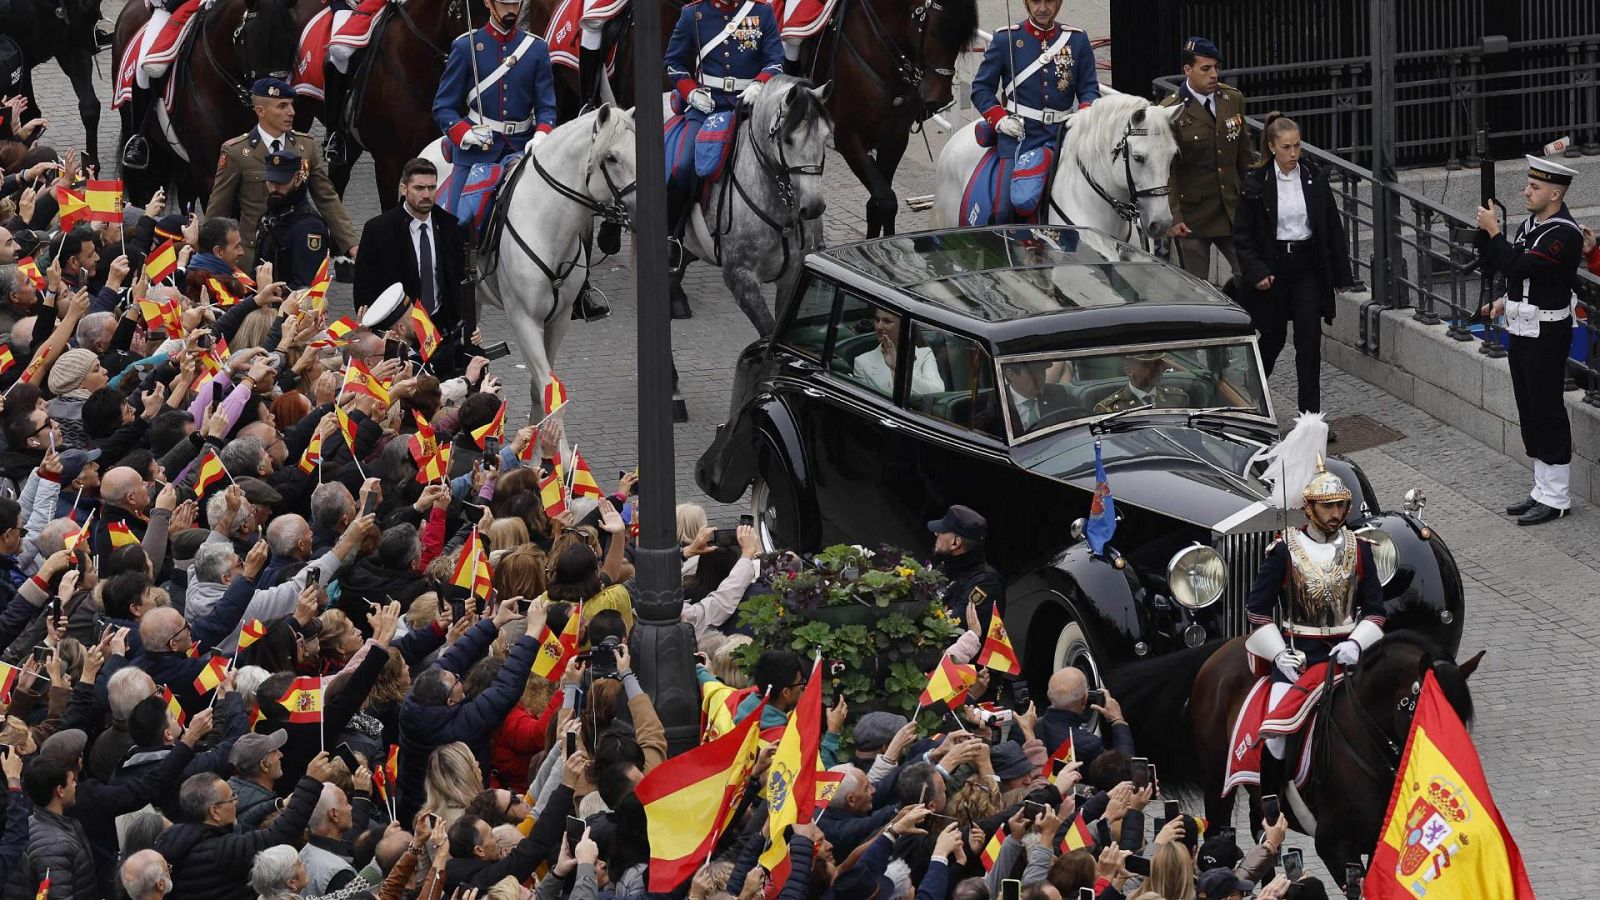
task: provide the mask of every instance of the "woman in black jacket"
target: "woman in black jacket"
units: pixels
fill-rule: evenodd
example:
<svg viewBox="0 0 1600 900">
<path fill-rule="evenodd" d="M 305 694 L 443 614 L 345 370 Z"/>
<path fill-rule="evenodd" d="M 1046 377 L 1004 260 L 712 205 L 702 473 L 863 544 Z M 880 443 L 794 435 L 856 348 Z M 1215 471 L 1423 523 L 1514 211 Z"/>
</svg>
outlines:
<svg viewBox="0 0 1600 900">
<path fill-rule="evenodd" d="M 1240 267 L 1239 295 L 1259 333 L 1266 372 L 1270 375 L 1286 340 L 1288 325 L 1293 322 L 1299 411 L 1320 412 L 1320 354 L 1321 320 L 1331 325 L 1335 314 L 1334 290 L 1345 290 L 1352 282 L 1345 235 L 1332 192 L 1323 171 L 1301 160 L 1300 130 L 1295 122 L 1275 112 L 1268 115 L 1262 137 L 1262 157 L 1243 182 L 1234 227 L 1234 244 Z"/>
</svg>

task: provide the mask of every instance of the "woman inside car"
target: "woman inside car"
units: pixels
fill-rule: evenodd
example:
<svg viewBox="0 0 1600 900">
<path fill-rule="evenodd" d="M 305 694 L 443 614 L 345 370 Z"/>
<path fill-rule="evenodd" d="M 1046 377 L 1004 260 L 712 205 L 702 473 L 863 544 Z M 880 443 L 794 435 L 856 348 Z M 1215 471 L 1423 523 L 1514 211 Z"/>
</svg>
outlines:
<svg viewBox="0 0 1600 900">
<path fill-rule="evenodd" d="M 871 388 L 886 396 L 892 395 L 898 348 L 900 343 L 901 317 L 885 309 L 876 309 L 874 319 L 874 332 L 878 340 L 877 346 L 856 357 L 853 363 L 853 374 Z M 911 380 L 911 395 L 917 395 L 944 391 L 944 386 L 932 349 L 926 346 L 917 346 L 915 352 Z"/>
</svg>

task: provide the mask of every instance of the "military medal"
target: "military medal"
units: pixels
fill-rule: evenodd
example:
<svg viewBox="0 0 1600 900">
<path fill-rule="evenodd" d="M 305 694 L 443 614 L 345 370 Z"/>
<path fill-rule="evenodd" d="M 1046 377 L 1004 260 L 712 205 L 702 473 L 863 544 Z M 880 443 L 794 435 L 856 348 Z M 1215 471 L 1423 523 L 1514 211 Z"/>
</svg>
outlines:
<svg viewBox="0 0 1600 900">
<path fill-rule="evenodd" d="M 1073 65 L 1073 56 L 1069 46 L 1063 46 L 1062 50 L 1056 55 L 1054 64 L 1057 77 L 1056 87 L 1058 91 L 1065 92 L 1071 82 Z"/>
</svg>

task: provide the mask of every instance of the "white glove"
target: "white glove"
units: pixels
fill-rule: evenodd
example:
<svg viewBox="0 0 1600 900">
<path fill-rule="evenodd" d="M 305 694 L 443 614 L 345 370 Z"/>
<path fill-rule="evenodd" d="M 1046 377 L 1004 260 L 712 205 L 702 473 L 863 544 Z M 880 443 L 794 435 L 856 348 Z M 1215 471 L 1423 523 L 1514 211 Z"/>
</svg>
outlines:
<svg viewBox="0 0 1600 900">
<path fill-rule="evenodd" d="M 468 150 L 479 149 L 486 149 L 492 145 L 493 139 L 493 131 L 486 126 L 480 125 L 471 128 L 461 137 L 461 147 Z"/>
<path fill-rule="evenodd" d="M 688 95 L 688 104 L 703 113 L 711 113 L 715 107 L 715 103 L 708 88 L 701 87 L 694 90 Z"/>
<path fill-rule="evenodd" d="M 1294 650 L 1285 650 L 1274 657 L 1274 664 L 1291 682 L 1298 681 L 1301 674 L 1300 665 L 1300 658 Z"/>
<path fill-rule="evenodd" d="M 1021 117 L 1013 114 L 1008 115 L 1001 119 L 996 127 L 998 132 L 1015 140 L 1022 140 L 1026 132 L 1025 122 Z"/>
<path fill-rule="evenodd" d="M 758 81 L 754 81 L 741 92 L 740 97 L 740 103 L 747 105 L 753 105 L 764 86 L 764 82 Z"/>
<path fill-rule="evenodd" d="M 1361 654 L 1361 647 L 1355 640 L 1345 640 L 1334 646 L 1331 653 L 1333 659 L 1343 666 L 1352 666 L 1357 662 Z"/>
<path fill-rule="evenodd" d="M 528 143 L 529 148 L 536 146 L 548 137 L 548 132 L 540 131 L 536 131 Z"/>
</svg>

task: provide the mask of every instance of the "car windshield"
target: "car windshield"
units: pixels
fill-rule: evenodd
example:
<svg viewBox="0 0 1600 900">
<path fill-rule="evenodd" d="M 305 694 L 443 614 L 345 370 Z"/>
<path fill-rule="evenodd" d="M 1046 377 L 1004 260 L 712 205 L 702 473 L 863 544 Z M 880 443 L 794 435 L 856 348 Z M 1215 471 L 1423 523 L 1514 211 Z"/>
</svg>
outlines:
<svg viewBox="0 0 1600 900">
<path fill-rule="evenodd" d="M 1065 426 L 1132 410 L 1131 416 L 1145 415 L 1149 411 L 1229 410 L 1261 416 L 1270 415 L 1255 342 L 1242 339 L 1236 341 L 1141 347 L 1094 353 L 1031 354 L 1025 358 L 1000 361 L 1009 432 L 1013 440 L 1029 437 Z"/>
</svg>

